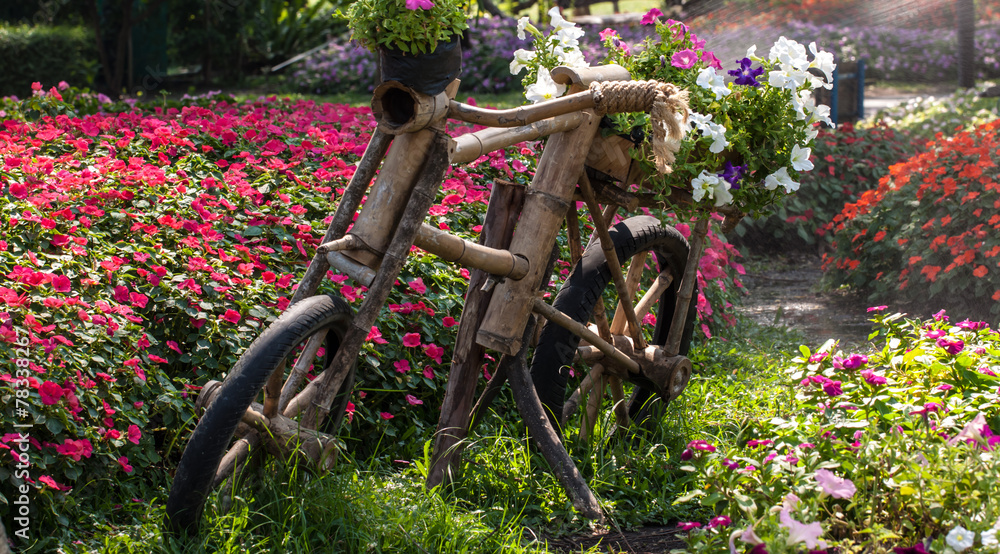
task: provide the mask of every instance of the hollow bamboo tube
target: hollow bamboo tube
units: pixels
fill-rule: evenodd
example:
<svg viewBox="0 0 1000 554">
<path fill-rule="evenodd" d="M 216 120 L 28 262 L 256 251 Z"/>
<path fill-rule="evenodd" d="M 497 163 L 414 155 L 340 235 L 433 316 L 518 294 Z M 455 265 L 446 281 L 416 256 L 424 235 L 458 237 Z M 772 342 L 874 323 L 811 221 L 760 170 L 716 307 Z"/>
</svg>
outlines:
<svg viewBox="0 0 1000 554">
<path fill-rule="evenodd" d="M 630 419 L 626 403 L 624 397 L 624 392 L 621 379 L 616 376 L 608 376 L 607 379 L 613 402 L 613 410 L 615 417 L 617 426 L 621 429 L 625 429 L 629 427 L 630 423 Z"/>
<path fill-rule="evenodd" d="M 516 280 L 521 279 L 528 273 L 528 260 L 523 257 L 516 256 L 505 250 L 492 248 L 468 241 L 424 223 L 420 228 L 413 244 L 445 260 L 465 266 L 483 270 L 489 274 L 512 278 Z"/>
<path fill-rule="evenodd" d="M 468 163 L 491 151 L 520 142 L 532 140 L 552 134 L 568 131 L 579 126 L 583 119 L 583 115 L 579 113 L 570 113 L 552 118 L 542 120 L 528 125 L 510 129 L 500 128 L 489 128 L 459 136 L 453 139 L 452 156 L 452 163 L 457 164 Z"/>
<path fill-rule="evenodd" d="M 687 314 L 692 298 L 697 276 L 697 270 L 704 246 L 710 220 L 706 216 L 697 221 L 692 231 L 689 253 L 683 277 L 678 294 L 674 312 L 669 331 L 666 352 L 668 356 L 677 356 L 680 351 L 680 344 Z"/>
<path fill-rule="evenodd" d="M 613 362 L 624 367 L 631 373 L 639 373 L 639 364 L 628 357 L 588 328 L 550 305 L 540 298 L 536 297 L 532 306 L 533 310 L 552 322 L 565 328 L 576 334 L 600 350 Z"/>
<path fill-rule="evenodd" d="M 642 349 L 646 346 L 623 275 L 621 271 L 621 267 L 608 228 L 607 222 L 600 215 L 600 206 L 598 205 L 588 178 L 582 173 L 580 180 L 580 188 L 589 209 L 595 219 L 595 227 L 606 257 L 607 263 L 617 290 L 620 303 L 624 310 L 630 333 L 638 349 Z M 599 216 L 602 221 L 596 221 Z"/>
</svg>

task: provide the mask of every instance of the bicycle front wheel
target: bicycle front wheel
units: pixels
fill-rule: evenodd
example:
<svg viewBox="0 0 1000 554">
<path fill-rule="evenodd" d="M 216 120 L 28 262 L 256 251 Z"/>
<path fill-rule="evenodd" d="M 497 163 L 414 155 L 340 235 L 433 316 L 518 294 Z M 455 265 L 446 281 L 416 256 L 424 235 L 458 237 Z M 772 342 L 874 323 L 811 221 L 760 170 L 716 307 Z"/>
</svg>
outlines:
<svg viewBox="0 0 1000 554">
<path fill-rule="evenodd" d="M 644 321 L 653 328 L 646 331 L 648 344 L 663 345 L 667 343 L 669 329 L 677 302 L 677 295 L 687 261 L 689 247 L 685 238 L 673 227 L 663 225 L 651 216 L 638 216 L 624 220 L 611 228 L 610 233 L 618 258 L 640 277 L 632 293 L 634 303 L 653 279 L 663 271 L 671 277 L 671 283 L 657 298 Z M 580 342 L 579 337 L 561 326 L 549 322 L 542 330 L 531 364 L 531 375 L 540 400 L 553 421 L 564 422 L 571 415 L 564 412 L 571 367 Z M 590 320 L 599 302 L 605 302 L 605 292 L 613 278 L 599 241 L 593 240 L 553 301 L 553 306 L 584 325 Z M 631 420 L 641 420 L 649 415 L 651 401 L 655 401 L 654 393 L 648 388 L 636 384 L 627 407 Z M 692 302 L 685 315 L 679 354 L 686 355 L 692 338 L 696 303 Z M 608 296 L 609 313 L 614 313 L 614 298 Z"/>
<path fill-rule="evenodd" d="M 272 417 L 284 399 L 279 399 L 272 386 L 265 388 L 274 373 L 276 378 L 283 377 L 287 368 L 290 375 L 325 368 L 336 353 L 351 321 L 351 309 L 342 299 L 321 295 L 305 299 L 291 306 L 257 338 L 240 358 L 222 382 L 214 401 L 208 406 L 192 434 L 176 471 L 166 506 L 166 521 L 168 529 L 177 534 L 192 534 L 197 532 L 204 508 L 213 488 L 228 480 L 237 467 L 227 462 L 230 458 L 238 459 L 237 466 L 244 462 L 251 446 L 240 440 L 230 449 L 234 434 L 254 400 L 261 401 L 266 416 Z M 352 387 L 355 368 L 352 366 L 331 411 L 332 423 L 323 427 L 328 431 L 339 426 Z M 295 382 L 285 388 L 298 389 Z M 220 468 L 225 456 L 227 460 Z"/>
</svg>

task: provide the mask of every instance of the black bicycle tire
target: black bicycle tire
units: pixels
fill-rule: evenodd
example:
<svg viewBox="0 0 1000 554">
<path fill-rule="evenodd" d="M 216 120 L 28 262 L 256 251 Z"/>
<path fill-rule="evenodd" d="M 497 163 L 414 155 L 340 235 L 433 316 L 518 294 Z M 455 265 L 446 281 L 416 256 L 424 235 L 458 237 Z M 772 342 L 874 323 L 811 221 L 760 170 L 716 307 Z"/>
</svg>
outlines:
<svg viewBox="0 0 1000 554">
<path fill-rule="evenodd" d="M 689 250 L 688 242 L 675 228 L 661 224 L 657 219 L 650 216 L 635 216 L 617 224 L 609 230 L 619 260 L 623 263 L 639 252 L 647 250 L 654 252 L 660 268 L 669 266 L 675 278 L 659 302 L 652 344 L 665 344 Z M 546 324 L 541 333 L 531 362 L 531 374 L 536 391 L 551 420 L 560 424 L 569 376 L 569 367 L 581 338 L 557 324 Z M 585 251 L 580 261 L 565 281 L 552 305 L 578 322 L 585 323 L 589 320 L 597 302 L 612 279 L 603 250 L 595 240 Z M 681 339 L 680 354 L 685 356 L 689 350 L 694 327 L 695 303 L 691 301 Z M 629 407 L 631 415 L 636 415 L 652 392 L 638 386 Z"/>
<path fill-rule="evenodd" d="M 244 353 L 226 376 L 216 399 L 207 409 L 199 421 L 186 446 L 175 474 L 166 506 L 166 527 L 176 535 L 197 533 L 206 500 L 210 494 L 215 473 L 232 440 L 236 428 L 246 410 L 262 390 L 270 375 L 299 343 L 324 328 L 329 328 L 327 344 L 329 348 L 331 331 L 338 346 L 352 319 L 351 308 L 341 299 L 333 296 L 321 295 L 304 299 L 290 307 L 257 338 Z M 348 387 L 339 395 L 346 399 L 352 375 L 348 380 Z M 333 352 L 328 350 L 325 357 L 332 359 Z"/>
</svg>

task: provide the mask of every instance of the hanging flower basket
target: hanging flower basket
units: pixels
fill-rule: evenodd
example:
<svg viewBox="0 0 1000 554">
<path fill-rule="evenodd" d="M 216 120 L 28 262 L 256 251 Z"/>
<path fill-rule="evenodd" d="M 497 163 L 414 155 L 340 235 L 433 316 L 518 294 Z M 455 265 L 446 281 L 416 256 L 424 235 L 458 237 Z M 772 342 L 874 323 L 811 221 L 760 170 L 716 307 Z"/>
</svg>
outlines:
<svg viewBox="0 0 1000 554">
<path fill-rule="evenodd" d="M 391 47 L 380 46 L 378 50 L 381 76 L 382 81 L 397 81 L 418 92 L 432 96 L 439 94 L 461 73 L 462 53 L 459 37 L 455 35 L 451 41 L 438 43 L 437 48 L 429 53 L 407 53 Z"/>
</svg>

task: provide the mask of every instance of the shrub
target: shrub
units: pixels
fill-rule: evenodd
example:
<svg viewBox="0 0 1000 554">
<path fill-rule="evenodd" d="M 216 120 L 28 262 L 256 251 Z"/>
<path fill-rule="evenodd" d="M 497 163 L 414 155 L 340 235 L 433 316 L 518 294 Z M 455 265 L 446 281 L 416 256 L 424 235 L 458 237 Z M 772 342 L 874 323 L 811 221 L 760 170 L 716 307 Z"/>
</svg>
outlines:
<svg viewBox="0 0 1000 554">
<path fill-rule="evenodd" d="M 999 334 L 983 322 L 962 321 L 953 325 L 943 311 L 928 321 L 910 320 L 899 314 L 883 315 L 884 306 L 872 308 L 878 339 L 870 353 L 840 352 L 832 339 L 815 352 L 803 346 L 800 355 L 786 362 L 782 387 L 795 395 L 771 413 L 746 422 L 739 435 L 696 437 L 679 457 L 688 491 L 678 502 L 694 504 L 708 511 L 702 519 L 680 524 L 687 532 L 688 552 L 726 552 L 727 543 L 752 552 L 802 552 L 802 548 L 845 551 L 946 552 L 946 544 L 958 552 L 974 543 L 987 547 L 999 526 L 1000 506 L 993 493 L 998 462 L 994 452 L 1000 440 L 992 431 L 1000 422 L 996 371 Z M 960 549 L 956 534 L 964 534 L 970 545 Z"/>
<path fill-rule="evenodd" d="M 97 73 L 97 55 L 91 30 L 85 27 L 55 26 L 0 25 L 0 75 L 4 76 L 0 86 L 0 95 L 28 95 L 32 82 L 39 81 L 53 83 L 64 81 L 78 83 L 92 83 Z"/>
<path fill-rule="evenodd" d="M 994 121 L 948 138 L 941 136 L 929 145 L 929 150 L 893 166 L 876 188 L 862 194 L 857 202 L 848 204 L 832 223 L 836 252 L 824 258 L 825 282 L 833 286 L 844 285 L 866 292 L 872 301 L 885 302 L 895 299 L 924 303 L 929 300 L 970 317 L 982 317 L 1000 312 L 1000 276 L 996 257 L 1000 252 L 1000 242 L 994 229 L 1000 228 L 1000 196 L 996 180 L 997 131 L 1000 121 Z"/>
<path fill-rule="evenodd" d="M 734 229 L 739 244 L 758 251 L 787 251 L 791 249 L 816 249 L 817 245 L 826 246 L 833 240 L 825 228 L 848 202 L 855 201 L 861 193 L 874 187 L 887 172 L 889 166 L 914 153 L 915 146 L 908 141 L 905 133 L 898 133 L 883 122 L 864 127 L 847 124 L 829 130 L 822 130 L 815 141 L 811 159 L 815 166 L 813 170 L 802 174 L 800 188 L 796 193 L 787 197 L 775 213 L 765 218 L 754 220 L 746 218 Z"/>
<path fill-rule="evenodd" d="M 996 119 L 1000 111 L 1000 105 L 995 98 L 980 96 L 994 84 L 986 81 L 970 89 L 961 89 L 949 95 L 939 98 L 933 96 L 917 98 L 905 103 L 881 111 L 874 117 L 874 121 L 883 121 L 901 136 L 918 143 L 924 143 L 933 139 L 940 133 L 948 135 L 960 130 L 967 130 Z M 858 125 L 868 125 L 864 121 Z"/>
</svg>

